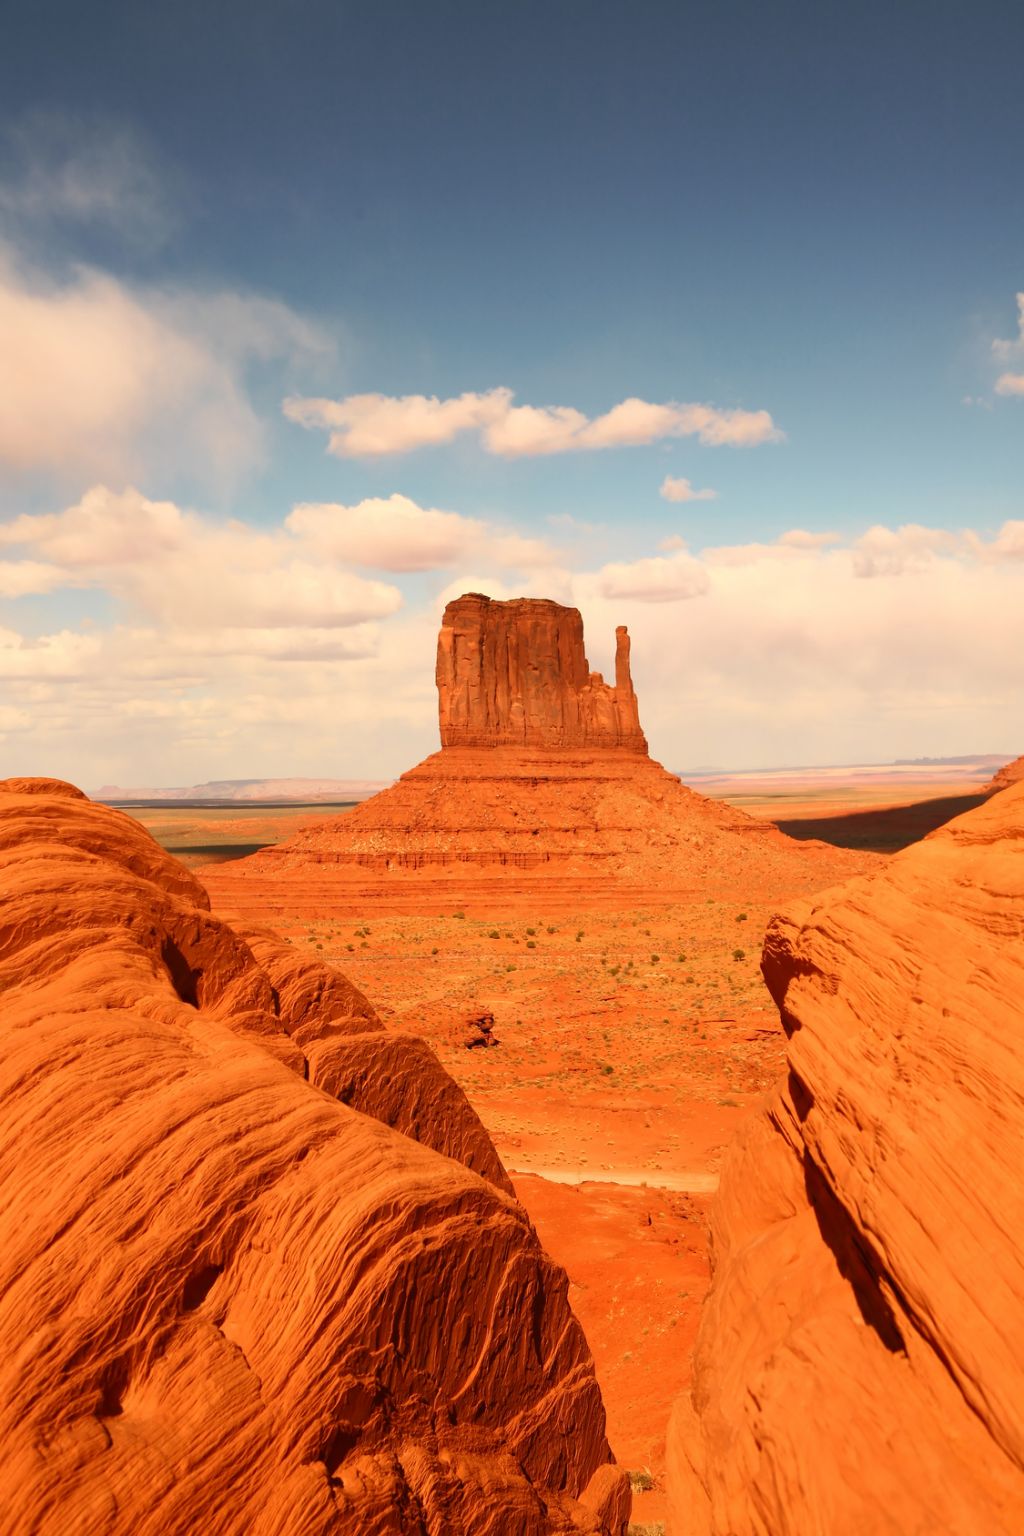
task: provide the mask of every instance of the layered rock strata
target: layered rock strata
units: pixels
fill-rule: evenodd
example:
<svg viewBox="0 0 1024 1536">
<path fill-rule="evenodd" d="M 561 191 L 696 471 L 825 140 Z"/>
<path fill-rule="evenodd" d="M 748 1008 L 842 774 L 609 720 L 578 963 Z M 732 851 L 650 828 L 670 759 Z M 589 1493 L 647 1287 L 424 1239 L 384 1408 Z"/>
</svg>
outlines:
<svg viewBox="0 0 1024 1536">
<path fill-rule="evenodd" d="M 615 685 L 606 684 L 601 674 L 590 670 L 584 648 L 582 617 L 578 610 L 547 600 L 523 599 L 501 602 L 473 592 L 447 604 L 438 641 L 436 673 L 442 747 L 484 748 L 508 746 L 539 749 L 620 749 L 645 755 L 648 747 L 639 723 L 638 705 L 630 673 L 630 643 L 625 625 L 616 629 Z"/>
<path fill-rule="evenodd" d="M 713 1220 L 715 1275 L 697 1346 L 692 1395 L 678 1406 L 670 1439 L 676 1536 L 852 1536 L 939 1532 L 954 1536 L 1018 1532 L 1024 1521 L 1024 1193 L 1019 1164 L 1024 1126 L 1024 786 L 1018 784 L 894 858 L 881 874 L 851 882 L 778 917 L 767 934 L 762 967 L 788 1036 L 789 1078 L 728 1157 Z"/>
<path fill-rule="evenodd" d="M 587 1346 L 568 1306 L 566 1275 L 544 1255 L 475 1113 L 422 1042 L 384 1030 L 367 999 L 329 967 L 306 961 L 266 931 L 242 937 L 211 915 L 203 888 L 132 821 L 53 781 L 0 782 L 0 1528 L 11 1536 L 83 1532 L 130 1536 L 206 1531 L 255 1536 L 593 1532 L 621 1536 L 629 1493 L 605 1443 L 603 1410 Z"/>
</svg>

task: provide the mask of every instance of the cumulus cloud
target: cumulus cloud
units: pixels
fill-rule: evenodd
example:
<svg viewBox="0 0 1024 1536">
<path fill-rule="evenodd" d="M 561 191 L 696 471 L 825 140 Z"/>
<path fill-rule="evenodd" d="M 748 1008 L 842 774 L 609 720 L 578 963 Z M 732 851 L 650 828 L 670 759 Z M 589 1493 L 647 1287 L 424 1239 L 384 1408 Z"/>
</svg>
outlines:
<svg viewBox="0 0 1024 1536">
<path fill-rule="evenodd" d="M 659 493 L 662 498 L 672 503 L 685 503 L 695 501 L 708 501 L 717 499 L 718 494 L 716 490 L 709 488 L 695 489 L 688 478 L 667 475 L 661 485 Z"/>
<path fill-rule="evenodd" d="M 311 323 L 283 305 L 256 295 L 133 288 L 102 272 L 82 267 L 60 282 L 17 261 L 10 251 L 0 247 L 0 328 L 5 356 L 0 373 L 0 467 L 122 480 L 191 463 L 219 480 L 232 478 L 261 460 L 264 429 L 247 393 L 246 371 L 252 361 L 322 357 L 330 345 Z"/>
<path fill-rule="evenodd" d="M 720 409 L 706 404 L 655 404 L 636 398 L 625 399 L 604 414 L 592 419 L 574 407 L 514 405 L 512 390 L 497 388 L 481 393 L 467 393 L 446 399 L 417 395 L 394 397 L 375 393 L 352 395 L 339 400 L 298 397 L 287 398 L 282 407 L 287 418 L 307 428 L 319 428 L 328 431 L 328 452 L 342 458 L 383 456 L 446 443 L 467 432 L 476 433 L 487 452 L 510 458 L 650 444 L 660 439 L 693 436 L 706 445 L 752 446 L 782 438 L 767 410 Z"/>
<path fill-rule="evenodd" d="M 358 566 L 405 573 L 444 568 L 467 562 L 493 561 L 499 566 L 524 568 L 551 565 L 557 557 L 546 541 L 495 528 L 481 520 L 431 508 L 423 508 L 404 495 L 394 494 L 386 498 L 369 498 L 350 506 L 335 503 L 299 504 L 286 519 L 286 527 L 315 550 Z"/>
<path fill-rule="evenodd" d="M 704 564 L 691 557 L 683 548 L 669 555 L 649 557 L 632 562 L 606 564 L 597 574 L 598 591 L 607 599 L 631 599 L 646 603 L 667 603 L 703 596 L 710 589 L 710 579 Z"/>
<path fill-rule="evenodd" d="M 856 540 L 853 549 L 853 570 L 857 577 L 900 576 L 909 570 L 922 570 L 936 555 L 956 549 L 957 537 L 948 531 L 932 529 L 916 524 L 907 524 L 895 530 L 876 524 Z"/>
<path fill-rule="evenodd" d="M 11 561 L 0 560 L 0 597 L 12 598 L 33 595 L 41 595 L 68 584 L 66 573 L 57 566 L 29 560 Z"/>
<path fill-rule="evenodd" d="M 0 544 L 25 546 L 69 573 L 69 584 L 101 586 L 136 612 L 176 627 L 271 629 L 297 626 L 334 629 L 385 617 L 401 605 L 401 595 L 396 587 L 362 577 L 318 558 L 279 529 L 265 532 L 238 521 L 219 525 L 165 501 L 153 501 L 132 488 L 118 494 L 101 485 L 90 490 L 79 503 L 58 514 L 19 517 L 0 529 Z"/>
</svg>

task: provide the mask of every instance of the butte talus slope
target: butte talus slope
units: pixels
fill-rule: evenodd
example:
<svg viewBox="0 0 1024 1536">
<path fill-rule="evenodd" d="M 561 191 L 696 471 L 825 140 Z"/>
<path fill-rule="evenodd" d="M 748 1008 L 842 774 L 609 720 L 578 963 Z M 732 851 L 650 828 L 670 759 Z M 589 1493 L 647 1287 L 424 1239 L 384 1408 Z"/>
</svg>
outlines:
<svg viewBox="0 0 1024 1536">
<path fill-rule="evenodd" d="M 611 1462 L 591 1356 L 567 1302 L 567 1278 L 544 1254 L 474 1111 L 422 1042 L 384 1029 L 367 1000 L 330 967 L 305 960 L 266 931 L 243 937 L 211 915 L 204 890 L 135 823 L 55 781 L 0 782 L 0 1529 L 11 1535 L 143 1536 L 211 1532 L 242 1536 L 358 1536 L 597 1532 L 622 1536 L 629 1496 L 624 1476 Z"/>
<path fill-rule="evenodd" d="M 762 865 L 767 883 L 779 889 L 779 864 L 803 867 L 814 854 L 765 823 L 694 793 L 649 757 L 630 673 L 629 639 L 624 627 L 617 631 L 615 685 L 588 668 L 579 611 L 539 598 L 501 602 L 469 593 L 446 606 L 439 637 L 436 666 L 442 748 L 352 812 L 316 823 L 275 848 L 209 873 L 219 900 L 245 907 L 239 876 L 341 875 L 370 889 L 381 876 L 425 894 L 433 880 L 452 897 L 492 889 L 506 877 L 522 891 L 560 888 L 621 901 L 624 886 L 644 897 L 655 885 L 699 888 L 710 875 L 728 885 L 741 869 L 745 880 Z"/>
<path fill-rule="evenodd" d="M 1024 1190 L 1019 1163 L 1024 1134 L 1024 785 L 1017 784 L 895 857 L 881 873 L 846 884 L 781 916 L 768 931 L 762 967 L 788 1036 L 789 1080 L 729 1153 L 714 1214 L 715 1275 L 698 1342 L 691 1396 L 678 1405 L 670 1438 L 675 1510 L 672 1536 L 851 1536 L 941 1532 L 948 1536 L 1008 1536 L 1024 1528 Z"/>
</svg>

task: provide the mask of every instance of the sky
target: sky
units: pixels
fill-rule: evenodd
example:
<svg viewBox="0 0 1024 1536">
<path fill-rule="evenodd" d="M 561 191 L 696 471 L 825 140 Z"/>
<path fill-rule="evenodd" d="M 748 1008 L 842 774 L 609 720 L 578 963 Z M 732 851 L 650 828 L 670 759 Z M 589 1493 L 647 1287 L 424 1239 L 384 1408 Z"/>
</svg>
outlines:
<svg viewBox="0 0 1024 1536">
<path fill-rule="evenodd" d="M 464 591 L 550 597 L 582 609 L 592 667 L 609 670 L 616 623 L 629 624 L 641 715 L 654 755 L 674 769 L 839 763 L 1024 750 L 1024 133 L 1019 77 L 1024 11 L 1018 0 L 800 0 L 692 5 L 684 0 L 430 0 L 217 0 L 168 6 L 9 0 L 0 55 L 0 773 L 55 774 L 83 785 L 184 785 L 231 776 L 393 777 L 437 746 L 434 650 L 443 603 Z"/>
</svg>

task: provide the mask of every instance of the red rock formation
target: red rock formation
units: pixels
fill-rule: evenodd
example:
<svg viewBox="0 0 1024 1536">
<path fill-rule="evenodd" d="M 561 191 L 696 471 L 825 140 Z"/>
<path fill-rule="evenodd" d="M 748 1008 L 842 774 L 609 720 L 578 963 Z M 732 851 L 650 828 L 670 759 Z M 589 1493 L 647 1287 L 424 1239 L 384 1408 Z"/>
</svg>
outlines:
<svg viewBox="0 0 1024 1536">
<path fill-rule="evenodd" d="M 610 687 L 599 673 L 590 671 L 584 649 L 582 618 L 578 610 L 547 600 L 523 599 L 501 602 L 474 592 L 447 604 L 438 641 L 436 674 L 442 747 L 486 748 L 504 746 L 549 749 L 619 748 L 645 754 L 648 747 L 639 723 L 637 701 L 630 674 L 628 633 L 623 625 L 616 629 L 616 683 Z"/>
<path fill-rule="evenodd" d="M 415 910 L 477 899 L 491 904 L 502 882 L 525 894 L 620 905 L 628 888 L 637 901 L 648 900 L 652 890 L 692 893 L 708 880 L 731 888 L 740 869 L 748 891 L 762 874 L 773 891 L 804 885 L 806 869 L 821 849 L 789 840 L 770 824 L 693 792 L 648 756 L 629 670 L 629 641 L 624 628 L 618 629 L 617 686 L 610 688 L 586 667 L 579 611 L 537 599 L 498 603 L 472 593 L 448 605 L 440 633 L 437 670 L 443 747 L 376 796 L 342 816 L 310 824 L 289 840 L 246 859 L 203 871 L 220 908 L 238 913 L 255 910 L 245 886 L 260 881 L 259 907 L 265 911 L 267 890 L 279 879 L 270 906 L 292 900 L 302 872 L 315 879 L 322 902 L 328 881 L 336 882 L 330 901 L 404 900 L 396 885 L 407 877 L 415 886 Z M 851 856 L 847 868 L 863 868 L 863 858 Z"/>
<path fill-rule="evenodd" d="M 385 1031 L 365 998 L 327 966 L 307 963 L 265 931 L 244 940 L 211 914 L 201 885 L 132 821 L 54 782 L 0 782 L 0 993 L 0 1527 L 6 1536 L 129 1535 L 216 1531 L 241 1536 L 384 1536 L 388 1533 L 621 1533 L 629 1494 L 605 1442 L 603 1410 L 587 1346 L 568 1306 L 566 1276 L 544 1256 L 475 1113 L 421 1042 Z"/>
<path fill-rule="evenodd" d="M 762 966 L 789 1038 L 787 1082 L 729 1155 L 713 1219 L 716 1271 L 698 1342 L 691 1398 L 679 1404 L 670 1437 L 676 1536 L 759 1536 L 828 1531 L 829 1536 L 903 1536 L 912 1531 L 961 1536 L 1018 1532 L 1024 1521 L 1024 1196 L 1019 1164 L 1024 1112 L 1024 787 L 1018 784 L 894 858 L 882 873 L 850 882 L 780 917 L 768 931 Z"/>
<path fill-rule="evenodd" d="M 991 780 L 985 788 L 985 793 L 994 793 L 1000 791 L 1024 780 L 1024 755 L 1006 764 L 996 772 Z"/>
</svg>

